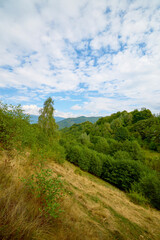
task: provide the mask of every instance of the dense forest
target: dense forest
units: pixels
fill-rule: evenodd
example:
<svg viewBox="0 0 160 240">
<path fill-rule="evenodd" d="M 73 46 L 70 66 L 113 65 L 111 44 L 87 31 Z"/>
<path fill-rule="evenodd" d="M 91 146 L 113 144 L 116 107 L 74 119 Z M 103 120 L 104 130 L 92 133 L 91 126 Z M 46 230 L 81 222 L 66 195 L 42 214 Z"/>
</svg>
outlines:
<svg viewBox="0 0 160 240">
<path fill-rule="evenodd" d="M 159 210 L 160 210 L 160 115 L 153 115 L 149 109 L 135 110 L 131 112 L 124 111 L 115 113 L 109 116 L 99 118 L 95 124 L 88 121 L 80 124 L 75 124 L 69 128 L 59 130 L 54 118 L 54 101 L 49 97 L 44 103 L 43 107 L 40 111 L 40 115 L 37 124 L 30 124 L 30 116 L 23 113 L 21 106 L 6 105 L 1 102 L 0 109 L 0 149 L 1 153 L 5 151 L 10 156 L 13 150 L 22 153 L 26 150 L 30 152 L 31 162 L 35 159 L 39 159 L 40 172 L 36 172 L 29 178 L 21 179 L 30 191 L 38 191 L 38 197 L 42 198 L 39 204 L 43 203 L 43 211 L 47 214 L 56 218 L 59 213 L 59 205 L 57 201 L 63 194 L 61 190 L 61 181 L 57 178 L 50 180 L 50 170 L 44 168 L 45 162 L 52 161 L 62 164 L 66 160 L 74 164 L 84 171 L 88 172 L 126 192 L 133 201 L 138 204 L 147 204 Z M 5 182 L 5 174 L 1 176 L 1 184 Z M 52 193 L 53 187 L 55 195 Z M 41 195 L 45 195 L 44 199 Z"/>
</svg>

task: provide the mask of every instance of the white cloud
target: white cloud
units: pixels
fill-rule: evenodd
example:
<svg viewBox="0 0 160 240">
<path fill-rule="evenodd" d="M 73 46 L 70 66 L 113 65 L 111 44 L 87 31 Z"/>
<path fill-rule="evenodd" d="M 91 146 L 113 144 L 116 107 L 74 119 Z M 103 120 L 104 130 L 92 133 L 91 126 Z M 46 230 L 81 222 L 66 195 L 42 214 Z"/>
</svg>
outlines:
<svg viewBox="0 0 160 240">
<path fill-rule="evenodd" d="M 83 108 L 79 105 L 75 105 L 70 108 L 73 110 L 81 110 Z"/>
<path fill-rule="evenodd" d="M 66 118 L 75 118 L 79 116 L 78 114 L 74 114 L 71 112 L 64 112 L 56 110 L 55 111 L 54 117 L 55 116 Z"/>
<path fill-rule="evenodd" d="M 23 109 L 25 113 L 32 115 L 39 115 L 39 113 L 40 107 L 39 107 L 35 105 L 23 105 L 22 108 Z"/>
<path fill-rule="evenodd" d="M 0 52 L 0 88 L 13 88 L 20 89 L 24 87 L 29 88 L 29 91 L 24 91 L 23 100 L 27 102 L 25 106 L 31 106 L 29 111 L 36 111 L 36 105 L 28 103 L 28 98 L 36 100 L 38 96 L 43 98 L 47 95 L 59 92 L 73 92 L 79 94 L 82 98 L 82 93 L 90 91 L 89 97 L 95 90 L 101 97 L 97 99 L 98 105 L 90 97 L 84 106 L 87 111 L 93 111 L 93 105 L 97 106 L 96 111 L 108 108 L 117 111 L 123 104 L 119 104 L 119 98 L 123 98 L 127 99 L 124 104 L 129 110 L 131 105 L 142 105 L 151 108 L 153 112 L 158 110 L 160 95 L 160 87 L 159 83 L 160 69 L 160 5 L 159 0 L 145 1 L 141 0 L 131 1 L 87 0 L 77 1 L 79 0 L 50 0 L 46 1 L 40 0 L 7 0 L 0 3 L 0 13 L 1 17 L 0 28 L 1 37 L 0 42 L 1 47 Z M 75 105 L 70 110 L 84 110 L 80 105 Z M 15 97 L 21 101 L 22 92 L 19 90 L 19 96 Z M 80 87 L 80 83 L 84 83 L 85 87 Z M 67 100 L 67 99 L 60 98 L 56 101 Z M 110 99 L 111 96 L 117 100 Z"/>
</svg>

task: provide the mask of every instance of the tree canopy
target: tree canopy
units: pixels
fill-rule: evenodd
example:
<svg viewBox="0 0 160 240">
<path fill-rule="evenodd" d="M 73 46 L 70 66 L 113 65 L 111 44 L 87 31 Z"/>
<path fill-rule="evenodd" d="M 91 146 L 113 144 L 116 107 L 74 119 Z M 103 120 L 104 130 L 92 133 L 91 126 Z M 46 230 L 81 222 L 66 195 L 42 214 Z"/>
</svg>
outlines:
<svg viewBox="0 0 160 240">
<path fill-rule="evenodd" d="M 40 109 L 40 115 L 38 119 L 38 123 L 39 125 L 48 136 L 53 136 L 55 132 L 55 131 L 57 128 L 57 126 L 55 122 L 54 115 L 54 110 L 55 110 L 53 106 L 54 104 L 54 102 L 50 96 L 44 103 L 44 105 L 42 109 Z"/>
</svg>

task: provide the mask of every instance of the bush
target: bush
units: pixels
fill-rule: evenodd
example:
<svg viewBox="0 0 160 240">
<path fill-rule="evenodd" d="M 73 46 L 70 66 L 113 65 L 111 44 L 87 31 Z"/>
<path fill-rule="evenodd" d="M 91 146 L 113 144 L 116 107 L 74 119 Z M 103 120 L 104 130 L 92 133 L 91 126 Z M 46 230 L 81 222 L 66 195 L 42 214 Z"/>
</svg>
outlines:
<svg viewBox="0 0 160 240">
<path fill-rule="evenodd" d="M 114 159 L 119 160 L 131 160 L 131 157 L 129 153 L 125 151 L 120 151 L 122 150 L 118 151 L 114 154 Z"/>
<path fill-rule="evenodd" d="M 47 217 L 49 215 L 55 218 L 57 218 L 58 217 L 60 212 L 61 212 L 60 205 L 59 201 L 63 195 L 63 188 L 62 183 L 59 177 L 52 177 L 52 172 L 50 169 L 46 169 L 40 168 L 39 172 L 36 168 L 35 173 L 32 176 L 22 180 L 25 184 L 25 186 L 36 198 L 39 201 L 41 205 L 40 212 Z"/>
<path fill-rule="evenodd" d="M 106 139 L 102 137 L 99 137 L 97 140 L 96 145 L 95 143 L 94 150 L 96 150 L 98 152 L 102 153 L 107 154 L 109 150 L 109 145 Z"/>
<path fill-rule="evenodd" d="M 72 163 L 73 163 L 81 168 L 82 170 L 87 171 L 89 170 L 90 162 L 90 150 L 88 148 L 82 147 L 78 145 L 73 145 L 75 146 L 70 146 L 67 150 L 67 156 L 66 154 L 67 160 L 68 160 Z"/>
<path fill-rule="evenodd" d="M 67 152 L 66 155 L 67 160 L 76 165 L 78 165 L 78 160 L 80 157 L 84 157 L 83 156 L 82 148 L 78 145 L 74 145 L 72 146 L 68 146 L 67 150 L 65 151 Z"/>
<path fill-rule="evenodd" d="M 141 205 L 145 205 L 149 204 L 149 200 L 145 198 L 142 194 L 143 193 L 133 192 L 135 191 L 130 191 L 128 194 L 128 195 L 132 202 L 135 202 L 133 203 Z"/>
<path fill-rule="evenodd" d="M 122 146 L 122 143 L 115 140 L 116 139 L 108 138 L 107 141 L 109 145 L 108 154 L 113 155 L 114 155 L 114 153 L 120 150 L 121 150 Z"/>
<path fill-rule="evenodd" d="M 130 155 L 133 160 L 138 160 L 143 161 L 144 159 L 144 154 L 140 146 L 137 141 L 128 141 L 128 140 L 124 142 L 122 146 L 122 150 L 128 152 L 129 152 Z"/>
<path fill-rule="evenodd" d="M 122 160 L 116 161 L 111 159 L 113 158 L 107 158 L 105 162 L 103 168 L 103 172 L 102 177 L 104 180 L 109 182 L 113 184 L 122 190 L 128 191 L 131 187 L 132 184 L 139 181 L 141 175 L 142 169 L 141 165 L 137 162 L 132 160 Z"/>
<path fill-rule="evenodd" d="M 78 159 L 78 165 L 82 170 L 87 171 L 89 170 L 91 159 L 91 153 L 90 155 L 91 150 L 90 150 L 86 147 L 84 148 L 82 148 L 81 151 L 82 151 Z"/>
<path fill-rule="evenodd" d="M 20 106 L 21 105 L 15 106 L 2 104 L 0 101 L 0 142 L 1 146 L 5 149 L 21 148 L 32 143 L 32 139 L 34 142 L 32 131 L 34 129 L 30 129 L 29 118 L 29 117 L 24 114 L 23 115 L 23 111 Z"/>
<path fill-rule="evenodd" d="M 100 158 L 99 156 L 100 155 L 95 152 L 96 151 L 90 150 L 90 165 L 89 172 L 96 176 L 100 177 L 102 173 L 102 167 L 103 163 Z"/>
<path fill-rule="evenodd" d="M 120 127 L 116 129 L 115 132 L 115 139 L 119 141 L 123 141 L 128 139 L 129 137 L 129 132 L 127 128 L 125 127 Z"/>
<path fill-rule="evenodd" d="M 141 178 L 139 183 L 133 187 L 138 193 L 142 193 L 150 202 L 154 207 L 160 210 L 160 178 L 155 172 L 151 172 L 150 170 L 150 172 L 146 174 Z"/>
</svg>

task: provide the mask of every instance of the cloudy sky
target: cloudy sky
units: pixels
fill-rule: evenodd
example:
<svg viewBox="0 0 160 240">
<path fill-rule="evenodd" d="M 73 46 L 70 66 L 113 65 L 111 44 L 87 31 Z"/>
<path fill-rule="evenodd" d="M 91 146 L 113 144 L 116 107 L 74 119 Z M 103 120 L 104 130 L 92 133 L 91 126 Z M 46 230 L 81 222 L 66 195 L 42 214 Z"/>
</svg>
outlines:
<svg viewBox="0 0 160 240">
<path fill-rule="evenodd" d="M 5 103 L 16 105 L 20 103 L 25 111 L 31 114 L 38 114 L 39 108 L 43 106 L 43 102 L 50 96 L 54 99 L 55 116 L 69 117 L 85 115 L 85 116 L 108 115 L 114 112 L 125 110 L 130 111 L 144 107 L 149 108 L 154 113 L 160 113 L 160 0 L 111 0 L 0 0 L 0 99 Z"/>
</svg>

